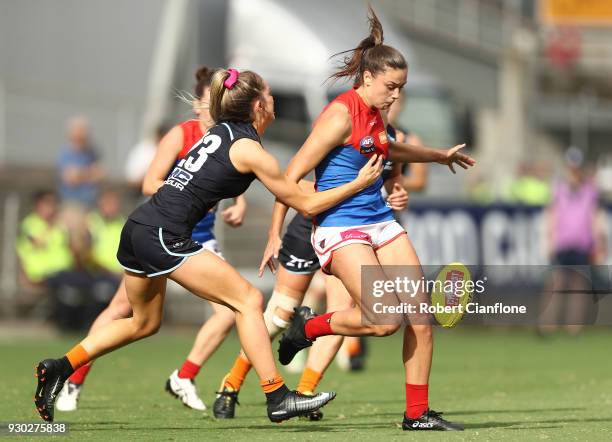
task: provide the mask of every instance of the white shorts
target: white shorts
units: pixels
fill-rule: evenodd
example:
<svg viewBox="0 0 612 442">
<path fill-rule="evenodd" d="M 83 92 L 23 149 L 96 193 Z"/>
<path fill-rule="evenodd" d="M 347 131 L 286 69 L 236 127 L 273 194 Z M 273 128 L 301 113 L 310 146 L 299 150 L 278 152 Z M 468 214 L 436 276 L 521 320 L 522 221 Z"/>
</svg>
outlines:
<svg viewBox="0 0 612 442">
<path fill-rule="evenodd" d="M 220 250 L 219 247 L 218 243 L 216 239 L 211 239 L 207 241 L 205 241 L 202 245 L 201 243 L 202 248 L 213 253 L 222 259 L 225 260 L 225 259 Z"/>
<path fill-rule="evenodd" d="M 327 267 L 331 262 L 333 255 L 333 251 L 350 244 L 364 244 L 369 245 L 375 250 L 379 249 L 406 233 L 400 224 L 393 220 L 374 224 L 356 226 L 336 227 L 329 227 L 313 226 L 311 241 L 324 273 L 330 274 Z"/>
</svg>

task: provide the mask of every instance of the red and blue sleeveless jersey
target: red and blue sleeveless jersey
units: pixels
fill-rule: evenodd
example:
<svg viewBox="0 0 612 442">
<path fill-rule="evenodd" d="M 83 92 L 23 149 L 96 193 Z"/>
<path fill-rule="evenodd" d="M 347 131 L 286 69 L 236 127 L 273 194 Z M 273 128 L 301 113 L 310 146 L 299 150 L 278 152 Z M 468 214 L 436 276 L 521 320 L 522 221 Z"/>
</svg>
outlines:
<svg viewBox="0 0 612 442">
<path fill-rule="evenodd" d="M 193 146 L 199 142 L 203 136 L 199 122 L 196 118 L 195 120 L 190 120 L 180 123 L 180 126 L 183 132 L 183 145 L 178 157 L 177 158 L 177 163 L 187 155 Z M 216 215 L 216 208 L 207 213 L 202 220 L 197 223 L 192 232 L 191 236 L 193 240 L 201 244 L 214 238 L 214 227 Z"/>
<path fill-rule="evenodd" d="M 355 179 L 361 169 L 373 154 L 383 155 L 385 161 L 388 157 L 388 151 L 389 143 L 386 129 L 379 111 L 368 106 L 358 94 L 354 88 L 336 97 L 330 104 L 341 103 L 347 107 L 352 121 L 352 130 L 350 139 L 348 143 L 334 148 L 319 164 L 315 169 L 317 192 L 341 186 Z M 384 178 L 380 177 L 374 184 L 315 217 L 315 223 L 320 226 L 339 227 L 373 224 L 381 222 L 394 220 L 392 209 L 388 207 L 381 193 Z"/>
</svg>

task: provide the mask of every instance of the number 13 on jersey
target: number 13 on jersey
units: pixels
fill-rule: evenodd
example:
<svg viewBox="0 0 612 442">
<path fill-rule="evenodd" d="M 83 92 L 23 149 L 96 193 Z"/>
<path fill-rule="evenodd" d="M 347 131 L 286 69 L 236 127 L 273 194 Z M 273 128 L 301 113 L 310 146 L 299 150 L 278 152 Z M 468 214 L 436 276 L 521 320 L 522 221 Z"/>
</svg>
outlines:
<svg viewBox="0 0 612 442">
<path fill-rule="evenodd" d="M 183 158 L 173 170 L 165 183 L 182 190 L 189 182 L 193 177 L 193 173 L 197 172 L 202 168 L 208 157 L 208 155 L 213 153 L 221 146 L 221 139 L 218 135 L 210 134 L 205 136 L 197 143 L 193 146 L 185 158 Z"/>
</svg>

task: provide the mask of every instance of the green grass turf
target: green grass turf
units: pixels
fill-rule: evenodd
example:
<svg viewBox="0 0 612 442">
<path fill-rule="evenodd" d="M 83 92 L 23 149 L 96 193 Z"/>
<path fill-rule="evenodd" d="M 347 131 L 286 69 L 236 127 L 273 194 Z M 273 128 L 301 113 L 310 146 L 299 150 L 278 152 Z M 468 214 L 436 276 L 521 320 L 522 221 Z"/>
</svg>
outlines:
<svg viewBox="0 0 612 442">
<path fill-rule="evenodd" d="M 574 339 L 560 336 L 543 340 L 524 330 L 480 330 L 467 328 L 456 330 L 437 330 L 429 401 L 434 409 L 445 411 L 448 418 L 466 424 L 467 431 L 460 433 L 407 433 L 399 429 L 404 402 L 404 387 L 400 354 L 401 336 L 371 339 L 367 370 L 359 373 L 342 373 L 334 364 L 322 381 L 321 389 L 338 391 L 338 398 L 325 408 L 324 421 L 312 423 L 295 419 L 280 425 L 270 423 L 265 416 L 264 401 L 254 374 L 250 374 L 241 394 L 236 419 L 227 421 L 213 420 L 210 412 L 200 413 L 186 408 L 162 390 L 166 377 L 183 359 L 191 345 L 192 334 L 166 332 L 102 358 L 92 370 L 76 413 L 56 413 L 56 421 L 70 423 L 69 438 L 81 440 L 283 440 L 381 440 L 405 438 L 416 440 L 612 440 L 612 329 L 594 329 Z M 61 355 L 76 339 L 63 338 L 58 340 L 35 340 L 0 341 L 0 380 L 1 384 L 0 421 L 38 421 L 32 402 L 35 385 L 33 365 L 42 357 Z M 233 335 L 205 366 L 198 379 L 199 390 L 210 408 L 220 377 L 227 371 L 237 350 L 237 340 Z M 287 374 L 286 378 L 293 387 L 298 376 Z"/>
</svg>

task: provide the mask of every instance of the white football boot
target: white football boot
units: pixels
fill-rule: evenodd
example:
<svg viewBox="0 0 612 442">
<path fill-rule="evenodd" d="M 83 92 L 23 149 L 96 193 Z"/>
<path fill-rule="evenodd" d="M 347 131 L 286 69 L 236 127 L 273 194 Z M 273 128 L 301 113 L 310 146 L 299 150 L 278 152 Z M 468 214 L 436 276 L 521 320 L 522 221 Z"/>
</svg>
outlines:
<svg viewBox="0 0 612 442">
<path fill-rule="evenodd" d="M 58 410 L 63 411 L 75 411 L 77 408 L 78 401 L 82 386 L 73 383 L 69 381 L 66 381 L 62 389 L 58 395 L 55 406 Z"/>
<path fill-rule="evenodd" d="M 185 406 L 200 411 L 206 410 L 206 407 L 202 400 L 199 398 L 195 384 L 192 379 L 182 378 L 178 378 L 178 368 L 169 377 L 166 383 L 166 391 L 182 401 Z"/>
</svg>

